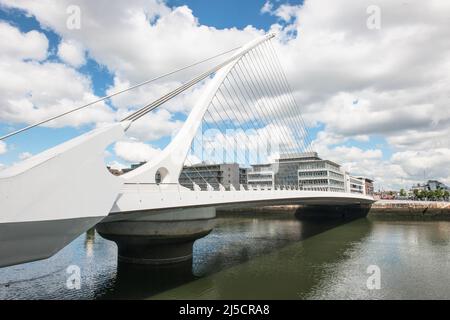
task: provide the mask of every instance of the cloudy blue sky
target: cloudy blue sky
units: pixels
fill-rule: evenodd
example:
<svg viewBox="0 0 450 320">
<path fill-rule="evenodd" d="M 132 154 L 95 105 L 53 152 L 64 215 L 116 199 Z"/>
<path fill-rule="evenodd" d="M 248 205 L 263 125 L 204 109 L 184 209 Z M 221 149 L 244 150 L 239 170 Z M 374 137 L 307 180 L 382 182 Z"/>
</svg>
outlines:
<svg viewBox="0 0 450 320">
<path fill-rule="evenodd" d="M 266 32 L 277 31 L 276 47 L 314 142 L 314 147 L 322 157 L 342 163 L 348 171 L 374 178 L 378 187 L 385 189 L 407 187 L 424 179 L 437 178 L 450 185 L 450 41 L 447 34 L 450 29 L 450 3 L 444 0 L 420 1 L 311 0 L 301 1 L 279 1 L 134 0 L 130 1 L 48 0 L 36 1 L 0 0 L 0 135 L 56 114 L 127 86 L 156 76 L 245 43 Z M 117 98 L 0 143 L 0 166 L 5 167 L 97 126 L 119 119 L 132 110 L 175 87 L 189 77 L 188 73 L 182 78 L 170 78 L 125 96 Z M 159 111 L 147 116 L 130 130 L 128 139 L 118 142 L 107 151 L 106 162 L 118 166 L 151 158 L 181 124 L 201 92 L 200 86 Z M 78 5 L 81 15 L 81 29 L 72 29 L 67 27 L 68 7 Z M 379 28 L 368 28 L 367 21 L 372 18 L 371 4 L 380 11 Z"/>
</svg>

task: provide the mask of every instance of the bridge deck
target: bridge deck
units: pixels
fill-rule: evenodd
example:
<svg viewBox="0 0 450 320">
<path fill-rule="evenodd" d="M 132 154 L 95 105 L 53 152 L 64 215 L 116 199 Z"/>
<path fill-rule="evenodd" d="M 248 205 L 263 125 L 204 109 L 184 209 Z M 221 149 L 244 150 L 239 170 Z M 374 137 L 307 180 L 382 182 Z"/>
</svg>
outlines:
<svg viewBox="0 0 450 320">
<path fill-rule="evenodd" d="M 180 186 L 174 186 L 169 189 L 163 188 L 159 189 L 153 185 L 126 185 L 119 196 L 111 211 L 109 217 L 105 220 L 114 220 L 123 218 L 123 215 L 153 211 L 158 212 L 171 209 L 191 208 L 200 207 L 222 207 L 237 206 L 242 207 L 249 206 L 275 204 L 294 204 L 337 205 L 364 204 L 370 204 L 374 202 L 373 197 L 365 195 L 359 194 L 336 192 L 292 190 L 260 190 L 226 191 L 194 191 L 188 190 Z"/>
</svg>

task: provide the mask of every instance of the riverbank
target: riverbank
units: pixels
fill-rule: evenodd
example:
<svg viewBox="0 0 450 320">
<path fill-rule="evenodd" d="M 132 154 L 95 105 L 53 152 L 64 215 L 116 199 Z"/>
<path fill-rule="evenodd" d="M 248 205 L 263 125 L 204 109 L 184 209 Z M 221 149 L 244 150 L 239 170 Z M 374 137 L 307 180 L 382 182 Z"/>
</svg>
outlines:
<svg viewBox="0 0 450 320">
<path fill-rule="evenodd" d="M 378 200 L 373 204 L 368 212 L 367 217 L 375 219 L 403 219 L 426 220 L 450 220 L 450 202 L 424 201 L 396 200 Z M 250 211 L 255 214 L 262 213 L 290 213 L 295 214 L 303 211 L 305 207 L 301 205 L 279 205 L 277 206 L 267 206 L 252 208 Z M 224 214 L 249 212 L 249 208 L 241 208 L 239 209 L 230 209 L 218 211 L 218 214 Z"/>
<path fill-rule="evenodd" d="M 375 218 L 390 219 L 388 218 L 426 219 L 433 219 L 450 220 L 450 202 L 426 201 L 395 200 L 394 200 L 379 200 L 373 204 L 369 212 L 368 217 Z"/>
</svg>

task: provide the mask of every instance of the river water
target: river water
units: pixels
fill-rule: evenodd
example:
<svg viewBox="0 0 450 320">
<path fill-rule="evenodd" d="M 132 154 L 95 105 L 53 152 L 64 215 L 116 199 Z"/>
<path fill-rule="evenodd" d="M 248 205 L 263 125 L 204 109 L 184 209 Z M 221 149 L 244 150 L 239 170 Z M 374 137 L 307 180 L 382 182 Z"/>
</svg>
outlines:
<svg viewBox="0 0 450 320">
<path fill-rule="evenodd" d="M 376 221 L 365 218 L 349 221 L 300 221 L 289 213 L 243 213 L 220 216 L 217 226 L 209 235 L 195 242 L 193 260 L 186 263 L 165 267 L 134 266 L 117 263 L 117 250 L 114 243 L 103 239 L 92 230 L 81 236 L 53 257 L 46 260 L 0 269 L 0 299 L 230 299 L 450 299 L 450 222 L 440 221 Z M 70 280 L 80 270 L 80 284 L 79 289 L 70 284 Z"/>
</svg>

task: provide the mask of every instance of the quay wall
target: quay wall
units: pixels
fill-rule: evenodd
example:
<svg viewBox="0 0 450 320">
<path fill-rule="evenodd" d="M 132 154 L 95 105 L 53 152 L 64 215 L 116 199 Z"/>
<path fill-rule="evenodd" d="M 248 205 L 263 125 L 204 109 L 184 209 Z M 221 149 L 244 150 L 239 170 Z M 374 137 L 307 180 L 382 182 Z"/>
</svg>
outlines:
<svg viewBox="0 0 450 320">
<path fill-rule="evenodd" d="M 443 219 L 450 220 L 450 202 L 426 201 L 395 200 L 379 200 L 372 205 L 368 215 L 369 217 L 387 219 L 393 218 L 394 219 L 402 218 L 415 219 Z"/>
<path fill-rule="evenodd" d="M 450 202 L 426 201 L 392 200 L 377 200 L 371 207 L 367 214 L 367 217 L 375 219 L 413 219 L 420 220 L 435 219 L 450 220 Z M 217 210 L 217 214 L 242 213 L 298 213 L 305 209 L 305 207 L 301 205 L 278 205 L 276 206 L 264 206 L 252 208 L 238 208 Z"/>
</svg>

